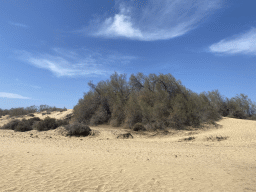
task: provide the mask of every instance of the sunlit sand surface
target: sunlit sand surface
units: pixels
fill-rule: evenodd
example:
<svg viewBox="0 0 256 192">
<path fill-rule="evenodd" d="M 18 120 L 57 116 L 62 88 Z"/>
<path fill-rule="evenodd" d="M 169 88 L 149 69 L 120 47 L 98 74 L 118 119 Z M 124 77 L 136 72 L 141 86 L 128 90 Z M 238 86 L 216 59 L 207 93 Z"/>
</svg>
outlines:
<svg viewBox="0 0 256 192">
<path fill-rule="evenodd" d="M 35 130 L 27 132 L 16 132 L 9 130 L 0 130 L 0 191 L 29 191 L 33 192 L 48 191 L 67 191 L 102 192 L 109 191 L 135 192 L 140 191 L 144 192 L 179 191 L 233 191 L 256 191 L 256 121 L 224 118 L 217 123 L 223 127 L 200 131 L 183 131 L 166 133 L 158 132 L 143 134 L 125 129 L 115 128 L 106 125 L 90 128 L 95 131 L 95 135 L 86 137 L 65 137 L 60 134 L 61 128 L 41 133 Z M 63 113 L 53 112 L 49 117 L 63 118 L 73 110 L 69 110 Z M 117 139 L 117 135 L 129 132 L 133 135 L 134 139 Z M 11 120 L 3 116 L 0 122 L 0 126 Z M 41 118 L 42 114 L 36 114 Z"/>
</svg>

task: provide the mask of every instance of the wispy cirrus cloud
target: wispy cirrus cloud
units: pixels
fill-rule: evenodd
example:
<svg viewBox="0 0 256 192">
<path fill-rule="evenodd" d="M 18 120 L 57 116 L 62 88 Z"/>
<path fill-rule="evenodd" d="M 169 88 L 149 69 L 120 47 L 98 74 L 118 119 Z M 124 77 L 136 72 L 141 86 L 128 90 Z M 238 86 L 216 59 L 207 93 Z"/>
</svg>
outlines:
<svg viewBox="0 0 256 192">
<path fill-rule="evenodd" d="M 20 99 L 30 99 L 32 98 L 22 96 L 18 94 L 4 92 L 0 92 L 0 98 L 5 98 Z"/>
<path fill-rule="evenodd" d="M 119 53 L 115 52 L 107 55 L 99 52 L 86 49 L 72 50 L 63 49 L 59 48 L 53 48 L 51 54 L 47 53 L 42 54 L 40 53 L 33 53 L 25 51 L 19 51 L 18 53 L 20 58 L 24 61 L 36 67 L 48 70 L 58 77 L 65 76 L 71 77 L 78 76 L 91 75 L 89 76 L 96 75 L 108 75 L 113 72 L 113 68 L 118 65 L 125 65 L 137 58 L 133 56 L 123 55 Z"/>
<path fill-rule="evenodd" d="M 256 28 L 252 28 L 252 29 L 242 34 L 234 36 L 234 37 L 228 39 L 224 39 L 219 42 L 214 44 L 209 47 L 210 51 L 214 53 L 233 54 L 249 54 L 256 55 Z"/>
<path fill-rule="evenodd" d="M 25 86 L 26 87 L 31 87 L 35 89 L 41 89 L 41 87 L 39 86 L 29 84 L 25 83 L 24 83 L 20 80 L 17 78 L 16 77 L 16 81 L 19 82 L 15 85 Z"/>
<path fill-rule="evenodd" d="M 9 24 L 15 26 L 19 27 L 28 28 L 28 26 L 24 24 L 20 23 L 13 22 L 9 22 Z"/>
<path fill-rule="evenodd" d="M 185 34 L 198 26 L 199 22 L 204 19 L 218 8 L 220 8 L 222 0 L 178 0 L 147 0 L 139 4 L 138 1 L 131 1 L 117 0 L 115 5 L 117 13 L 110 17 L 102 19 L 98 18 L 92 21 L 90 26 L 79 31 L 82 32 L 91 34 L 92 36 L 96 36 L 108 38 L 126 38 L 135 40 L 148 41 L 161 40 L 174 38 Z"/>
</svg>

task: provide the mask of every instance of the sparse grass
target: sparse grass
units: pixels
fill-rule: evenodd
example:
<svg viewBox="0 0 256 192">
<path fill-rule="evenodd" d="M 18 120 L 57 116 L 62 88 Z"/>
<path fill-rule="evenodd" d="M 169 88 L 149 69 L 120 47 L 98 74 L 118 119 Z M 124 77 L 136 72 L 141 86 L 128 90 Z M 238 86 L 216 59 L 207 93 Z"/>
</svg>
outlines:
<svg viewBox="0 0 256 192">
<path fill-rule="evenodd" d="M 133 136 L 129 133 L 124 133 L 126 134 L 119 134 L 117 137 L 117 139 L 127 139 L 132 138 L 133 140 Z"/>
<path fill-rule="evenodd" d="M 195 140 L 195 137 L 187 137 L 189 138 L 184 138 L 180 140 L 179 141 L 179 142 L 186 141 L 190 141 Z"/>
<path fill-rule="evenodd" d="M 227 140 L 228 137 L 226 135 L 225 137 L 221 136 L 210 136 L 205 138 L 207 139 L 205 140 L 210 141 L 218 141 Z"/>
</svg>

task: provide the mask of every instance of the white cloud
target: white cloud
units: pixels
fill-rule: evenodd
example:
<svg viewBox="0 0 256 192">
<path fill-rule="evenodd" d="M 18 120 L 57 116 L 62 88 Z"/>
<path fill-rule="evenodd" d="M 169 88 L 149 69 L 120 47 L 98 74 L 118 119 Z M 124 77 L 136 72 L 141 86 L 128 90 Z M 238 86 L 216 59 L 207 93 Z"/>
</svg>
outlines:
<svg viewBox="0 0 256 192">
<path fill-rule="evenodd" d="M 65 76 L 74 77 L 72 76 L 95 75 L 108 75 L 113 72 L 113 67 L 118 64 L 119 66 L 120 64 L 124 65 L 128 64 L 131 60 L 136 59 L 136 57 L 123 55 L 118 53 L 114 53 L 107 55 L 102 54 L 102 53 L 85 49 L 75 50 L 70 50 L 55 48 L 52 54 L 44 54 L 32 53 L 25 51 L 18 52 L 22 60 L 36 67 L 48 70 L 55 74 L 58 77 Z"/>
<path fill-rule="evenodd" d="M 24 24 L 21 23 L 9 22 L 9 24 L 19 27 L 27 28 L 28 26 Z"/>
<path fill-rule="evenodd" d="M 227 40 L 227 39 L 222 40 L 219 42 L 214 44 L 209 47 L 210 51 L 215 53 L 234 54 L 251 54 L 256 55 L 256 28 L 252 28 L 252 29 L 248 31 L 243 34 L 241 34 Z"/>
<path fill-rule="evenodd" d="M 149 0 L 142 3 L 128 1 L 118 0 L 115 5 L 118 11 L 114 16 L 106 18 L 102 20 L 98 19 L 93 21 L 90 27 L 90 30 L 86 29 L 81 30 L 80 32 L 89 33 L 94 36 L 100 36 L 108 38 L 118 38 L 122 37 L 136 40 L 149 41 L 169 39 L 183 35 L 197 26 L 201 20 L 205 19 L 209 15 L 215 10 L 220 7 L 222 0 L 156 0 Z"/>
<path fill-rule="evenodd" d="M 32 98 L 25 97 L 17 94 L 2 92 L 0 92 L 0 96 L 1 98 L 5 98 L 20 99 L 30 99 Z"/>
</svg>

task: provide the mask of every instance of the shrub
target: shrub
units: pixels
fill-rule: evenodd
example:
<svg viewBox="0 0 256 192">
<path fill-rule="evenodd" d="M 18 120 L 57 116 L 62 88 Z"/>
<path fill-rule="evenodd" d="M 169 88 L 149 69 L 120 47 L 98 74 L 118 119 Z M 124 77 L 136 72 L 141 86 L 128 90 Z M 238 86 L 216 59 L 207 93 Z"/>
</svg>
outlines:
<svg viewBox="0 0 256 192">
<path fill-rule="evenodd" d="M 239 112 L 238 110 L 234 112 L 232 116 L 235 118 L 242 119 L 246 119 L 246 116 L 244 112 L 240 111 Z"/>
<path fill-rule="evenodd" d="M 14 130 L 18 124 L 19 124 L 20 120 L 14 120 L 2 126 L 1 129 L 3 129 Z"/>
<path fill-rule="evenodd" d="M 32 114 L 28 114 L 28 116 L 34 117 L 36 115 Z"/>
<path fill-rule="evenodd" d="M 65 126 L 65 128 L 67 131 L 67 136 L 88 136 L 91 132 L 91 131 L 90 127 L 84 124 L 83 124 L 76 122 L 77 123 L 73 123 Z"/>
<path fill-rule="evenodd" d="M 79 122 L 84 122 L 88 124 L 89 124 L 90 120 L 99 106 L 100 104 L 100 102 L 97 94 L 91 91 L 86 94 L 84 94 L 84 98 L 79 100 L 78 104 L 74 107 L 74 118 Z"/>
<path fill-rule="evenodd" d="M 65 119 L 63 120 L 56 120 L 57 126 L 58 127 L 64 125 L 68 125 L 69 124 L 69 120 Z"/>
<path fill-rule="evenodd" d="M 146 131 L 146 130 L 143 124 L 141 123 L 136 123 L 133 127 L 133 131 Z"/>
<path fill-rule="evenodd" d="M 15 131 L 23 132 L 32 130 L 32 126 L 30 124 L 28 120 L 24 120 L 20 121 L 17 125 L 14 130 Z"/>
<path fill-rule="evenodd" d="M 110 115 L 108 115 L 106 110 L 104 110 L 104 108 L 100 106 L 93 116 L 91 117 L 90 121 L 90 125 L 98 125 L 100 124 L 107 123 L 110 117 Z"/>
<path fill-rule="evenodd" d="M 120 125 L 120 124 L 117 119 L 113 119 L 110 121 L 110 125 L 113 127 L 119 127 Z"/>
<path fill-rule="evenodd" d="M 28 113 L 24 108 L 11 108 L 9 111 L 9 115 L 12 116 L 17 116 L 29 114 Z"/>
<path fill-rule="evenodd" d="M 207 139 L 205 140 L 210 141 L 218 141 L 227 140 L 228 138 L 228 136 L 210 136 L 205 138 Z"/>
<path fill-rule="evenodd" d="M 57 123 L 55 118 L 46 117 L 43 121 L 39 121 L 34 127 L 36 130 L 41 131 L 45 131 L 53 129 L 56 129 L 58 127 L 58 123 Z"/>
<path fill-rule="evenodd" d="M 18 120 L 14 120 L 7 124 L 2 127 L 2 129 L 9 129 L 11 130 L 23 132 L 32 130 L 33 129 L 32 126 L 34 123 L 35 122 L 41 121 L 40 120 L 40 118 L 36 117 L 37 118 L 32 118 L 27 120 L 23 119 L 21 120 L 23 121 Z"/>
</svg>

